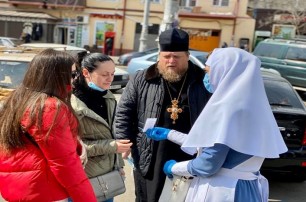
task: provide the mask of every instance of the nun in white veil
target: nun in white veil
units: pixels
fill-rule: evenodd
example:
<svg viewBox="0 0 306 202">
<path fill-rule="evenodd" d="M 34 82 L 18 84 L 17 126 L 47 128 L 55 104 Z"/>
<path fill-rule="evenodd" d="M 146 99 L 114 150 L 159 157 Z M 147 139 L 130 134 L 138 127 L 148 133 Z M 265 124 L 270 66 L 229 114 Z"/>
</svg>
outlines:
<svg viewBox="0 0 306 202">
<path fill-rule="evenodd" d="M 280 154 L 286 152 L 287 148 L 280 133 L 267 99 L 260 71 L 260 59 L 245 51 L 237 48 L 218 48 L 213 51 L 206 63 L 206 73 L 204 81 L 205 87 L 213 94 L 195 123 L 188 135 L 172 130 L 157 127 L 150 129 L 146 132 L 147 136 L 155 140 L 167 139 L 181 145 L 182 150 L 190 154 L 194 154 L 200 149 L 200 153 L 195 159 L 183 162 L 167 161 L 164 167 L 164 171 L 168 176 L 172 174 L 195 177 L 187 194 L 186 201 L 204 201 L 211 202 L 220 201 L 225 202 L 268 201 L 268 181 L 258 172 L 265 158 L 278 158 Z"/>
</svg>

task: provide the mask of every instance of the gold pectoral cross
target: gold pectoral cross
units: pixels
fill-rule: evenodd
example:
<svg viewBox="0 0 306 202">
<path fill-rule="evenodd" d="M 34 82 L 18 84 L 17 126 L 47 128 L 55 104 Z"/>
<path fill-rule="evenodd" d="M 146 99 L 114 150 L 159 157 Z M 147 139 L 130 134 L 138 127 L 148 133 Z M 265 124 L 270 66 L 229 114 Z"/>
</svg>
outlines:
<svg viewBox="0 0 306 202">
<path fill-rule="evenodd" d="M 175 120 L 179 119 L 178 118 L 178 113 L 182 113 L 183 110 L 182 109 L 178 107 L 178 101 L 177 99 L 173 99 L 171 102 L 172 104 L 171 108 L 167 108 L 167 112 L 171 113 L 170 118 L 174 121 L 171 123 L 175 124 Z"/>
</svg>

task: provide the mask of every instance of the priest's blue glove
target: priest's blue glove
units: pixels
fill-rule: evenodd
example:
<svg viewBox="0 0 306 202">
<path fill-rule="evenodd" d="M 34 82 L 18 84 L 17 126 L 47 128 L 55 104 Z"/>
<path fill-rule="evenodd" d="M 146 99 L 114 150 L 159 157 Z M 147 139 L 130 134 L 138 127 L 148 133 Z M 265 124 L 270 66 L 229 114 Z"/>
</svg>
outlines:
<svg viewBox="0 0 306 202">
<path fill-rule="evenodd" d="M 178 163 L 174 160 L 171 160 L 167 161 L 164 165 L 163 170 L 166 175 L 170 178 L 173 178 L 172 172 L 171 170 L 174 165 L 174 164 Z"/>
<path fill-rule="evenodd" d="M 145 132 L 147 136 L 147 137 L 157 141 L 163 140 L 167 139 L 168 134 L 170 131 L 170 129 L 159 127 L 154 127 L 149 129 Z"/>
</svg>

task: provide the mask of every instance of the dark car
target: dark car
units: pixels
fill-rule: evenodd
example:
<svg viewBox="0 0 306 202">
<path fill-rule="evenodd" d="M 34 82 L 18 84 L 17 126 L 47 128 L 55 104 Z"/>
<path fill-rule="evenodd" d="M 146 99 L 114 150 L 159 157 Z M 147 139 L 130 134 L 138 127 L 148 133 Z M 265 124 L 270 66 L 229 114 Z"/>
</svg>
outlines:
<svg viewBox="0 0 306 202">
<path fill-rule="evenodd" d="M 279 75 L 264 69 L 262 72 L 266 93 L 272 110 L 283 138 L 288 148 L 287 152 L 280 155 L 280 158 L 276 159 L 265 159 L 261 170 L 264 174 L 270 172 L 279 173 L 290 175 L 291 179 L 295 181 L 304 181 L 306 178 L 306 107 L 299 95 L 288 81 Z"/>
<path fill-rule="evenodd" d="M 121 55 L 118 59 L 118 63 L 121 65 L 127 65 L 132 58 L 140 57 L 151 53 L 159 51 L 158 50 L 158 48 L 152 48 L 154 49 L 149 49 L 145 51 L 141 52 L 131 52 Z"/>
<path fill-rule="evenodd" d="M 300 39 L 284 40 L 286 39 L 266 39 L 258 44 L 254 50 L 253 54 L 257 56 L 261 61 L 262 67 L 267 68 L 273 69 L 279 72 L 281 76 L 285 78 L 297 89 L 306 90 L 306 40 Z"/>
</svg>

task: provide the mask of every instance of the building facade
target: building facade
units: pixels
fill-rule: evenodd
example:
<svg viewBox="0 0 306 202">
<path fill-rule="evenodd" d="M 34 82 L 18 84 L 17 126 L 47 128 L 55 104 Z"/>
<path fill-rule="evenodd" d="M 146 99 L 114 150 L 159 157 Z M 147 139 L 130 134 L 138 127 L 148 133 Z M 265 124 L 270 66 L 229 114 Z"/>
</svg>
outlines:
<svg viewBox="0 0 306 202">
<path fill-rule="evenodd" d="M 260 41 L 264 39 L 269 37 L 288 38 L 306 38 L 306 1 L 304 0 L 249 0 L 249 15 L 253 17 L 256 21 L 254 36 L 254 47 Z"/>
<path fill-rule="evenodd" d="M 111 37 L 113 44 L 113 50 L 110 54 L 117 55 L 131 51 L 138 50 L 144 15 L 145 0 L 34 0 L 29 0 L 25 1 L 17 0 L 0 0 L 0 9 L 4 11 L 8 11 L 36 13 L 44 14 L 49 17 L 42 24 L 44 29 L 40 42 L 47 42 L 62 43 L 82 47 L 86 46 L 93 47 L 98 50 L 104 51 L 107 39 Z M 172 0 L 173 5 L 179 6 L 174 14 L 175 18 L 173 25 L 181 28 L 187 31 L 190 35 L 190 47 L 198 50 L 209 51 L 221 46 L 224 42 L 231 46 L 241 47 L 246 44 L 251 48 L 253 39 L 255 24 L 255 20 L 247 14 L 248 0 Z M 152 48 L 157 47 L 157 40 L 163 20 L 165 9 L 165 4 L 170 0 L 151 0 L 148 17 L 148 27 L 147 48 Z M 13 34 L 11 29 L 6 29 L 1 35 L 16 37 L 21 34 Z M 30 19 L 26 17 L 21 17 L 20 23 L 28 22 Z M 0 19 L 0 26 L 4 26 L 6 18 Z M 18 24 L 19 33 L 23 24 Z M 6 22 L 7 26 L 13 26 L 12 23 Z"/>
</svg>

